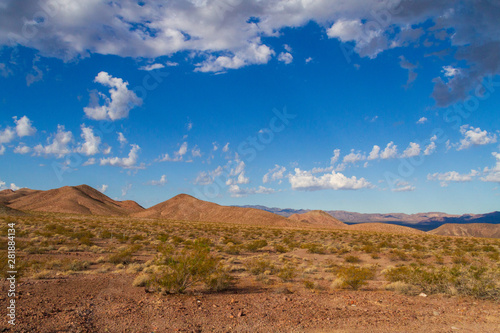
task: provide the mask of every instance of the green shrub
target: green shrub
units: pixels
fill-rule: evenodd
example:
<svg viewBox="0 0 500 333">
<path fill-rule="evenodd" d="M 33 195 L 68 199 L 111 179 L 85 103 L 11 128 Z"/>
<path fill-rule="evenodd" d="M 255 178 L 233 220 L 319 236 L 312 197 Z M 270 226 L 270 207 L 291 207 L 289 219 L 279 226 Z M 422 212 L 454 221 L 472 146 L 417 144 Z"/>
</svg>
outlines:
<svg viewBox="0 0 500 333">
<path fill-rule="evenodd" d="M 140 245 L 134 245 L 122 251 L 116 253 L 109 256 L 108 261 L 109 262 L 115 264 L 127 264 L 131 262 L 133 253 L 137 252 L 141 247 Z"/>
<path fill-rule="evenodd" d="M 251 274 L 256 275 L 263 274 L 268 271 L 272 272 L 271 273 L 275 272 L 275 267 L 270 261 L 265 259 L 253 258 L 253 259 L 247 262 L 246 265 Z"/>
<path fill-rule="evenodd" d="M 362 260 L 358 257 L 353 255 L 348 255 L 350 256 L 346 256 L 344 260 L 346 261 L 344 262 L 351 263 L 360 263 L 361 261 Z"/>
<path fill-rule="evenodd" d="M 153 275 L 150 284 L 159 286 L 164 288 L 171 293 L 183 293 L 189 288 L 203 282 L 208 289 L 218 291 L 228 288 L 232 279 L 226 271 L 222 267 L 219 259 L 211 255 L 209 250 L 202 248 L 186 249 L 179 253 L 166 258 L 159 273 Z"/>
<path fill-rule="evenodd" d="M 366 267 L 359 267 L 350 265 L 348 266 L 342 266 L 338 269 L 336 273 L 341 281 L 341 287 L 346 288 L 351 288 L 357 290 L 364 285 L 368 283 L 366 282 L 374 277 L 374 273 L 373 269 Z"/>
<path fill-rule="evenodd" d="M 296 275 L 296 268 L 290 264 L 287 264 L 280 269 L 277 275 L 281 280 L 286 282 L 288 281 L 292 281 Z"/>
<path fill-rule="evenodd" d="M 268 245 L 267 241 L 265 240 L 255 240 L 245 245 L 245 247 L 248 251 L 255 252 L 264 247 Z"/>
</svg>

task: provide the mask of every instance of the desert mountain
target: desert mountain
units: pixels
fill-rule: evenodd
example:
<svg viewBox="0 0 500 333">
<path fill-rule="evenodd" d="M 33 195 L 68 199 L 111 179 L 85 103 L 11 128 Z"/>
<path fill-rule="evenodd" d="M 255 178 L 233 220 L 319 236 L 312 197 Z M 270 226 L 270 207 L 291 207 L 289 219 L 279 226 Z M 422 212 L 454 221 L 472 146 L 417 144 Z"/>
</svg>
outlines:
<svg viewBox="0 0 500 333">
<path fill-rule="evenodd" d="M 496 238 L 500 238 L 500 224 L 476 223 L 470 224 L 445 224 L 435 229 L 428 232 L 429 233 L 437 235 L 450 236 L 473 237 Z"/>
<path fill-rule="evenodd" d="M 385 232 L 403 234 L 425 234 L 425 232 L 409 227 L 396 225 L 392 224 L 378 223 L 360 223 L 358 224 L 351 225 L 346 229 L 353 230 L 362 231 Z"/>
<path fill-rule="evenodd" d="M 0 216 L 23 216 L 27 215 L 27 214 L 21 211 L 11 208 L 0 203 Z"/>
<path fill-rule="evenodd" d="M 8 205 L 11 202 L 19 198 L 39 192 L 41 191 L 35 190 L 34 190 L 26 188 L 21 188 L 21 189 L 14 191 L 10 189 L 8 189 L 0 191 L 0 204 Z"/>
<path fill-rule="evenodd" d="M 181 194 L 138 213 L 132 214 L 135 217 L 158 218 L 189 221 L 224 222 L 246 224 L 277 226 L 299 226 L 304 224 L 298 221 L 289 220 L 281 216 L 272 213 L 257 209 L 228 206 L 223 206 L 213 203 L 197 199 L 187 194 Z"/>
<path fill-rule="evenodd" d="M 314 210 L 301 214 L 295 214 L 291 215 L 288 219 L 296 221 L 300 221 L 306 223 L 317 226 L 322 226 L 337 227 L 342 228 L 347 227 L 347 225 L 323 211 L 319 210 Z"/>
<path fill-rule="evenodd" d="M 115 201 L 98 191 L 87 185 L 81 185 L 77 186 L 67 186 L 55 189 L 44 191 L 25 190 L 18 195 L 17 192 L 5 194 L 8 207 L 20 210 L 44 212 L 51 212 L 96 215 L 106 215 L 113 216 L 126 215 L 143 210 L 143 208 L 133 201 Z"/>
</svg>

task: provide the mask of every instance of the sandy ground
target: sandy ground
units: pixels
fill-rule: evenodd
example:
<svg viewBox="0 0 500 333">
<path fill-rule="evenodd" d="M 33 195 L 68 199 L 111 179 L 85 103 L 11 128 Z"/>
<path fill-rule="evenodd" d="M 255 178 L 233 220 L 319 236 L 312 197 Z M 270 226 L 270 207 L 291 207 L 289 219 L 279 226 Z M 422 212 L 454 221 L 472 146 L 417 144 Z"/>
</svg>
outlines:
<svg viewBox="0 0 500 333">
<path fill-rule="evenodd" d="M 500 332 L 500 304 L 476 299 L 435 295 L 426 297 L 398 295 L 392 292 L 371 290 L 349 291 L 320 291 L 298 290 L 291 294 L 278 293 L 275 286 L 263 288 L 248 282 L 240 281 L 233 290 L 218 294 L 164 295 L 146 292 L 145 288 L 131 286 L 135 275 L 123 273 L 107 273 L 103 274 L 79 274 L 48 280 L 26 280 L 18 285 L 17 314 L 17 324 L 13 327 L 8 324 L 5 316 L 0 326 L 0 332 L 230 332 Z M 7 282 L 2 282 L 1 304 L 7 305 Z"/>
</svg>

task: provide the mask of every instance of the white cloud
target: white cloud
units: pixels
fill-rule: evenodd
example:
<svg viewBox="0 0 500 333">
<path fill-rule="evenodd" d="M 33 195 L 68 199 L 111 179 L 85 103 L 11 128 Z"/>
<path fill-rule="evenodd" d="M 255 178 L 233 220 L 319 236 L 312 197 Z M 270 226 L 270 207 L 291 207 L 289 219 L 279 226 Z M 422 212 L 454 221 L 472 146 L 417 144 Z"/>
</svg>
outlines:
<svg viewBox="0 0 500 333">
<path fill-rule="evenodd" d="M 276 164 L 274 168 L 269 170 L 263 177 L 262 182 L 265 183 L 272 182 L 283 179 L 284 177 L 284 173 L 287 169 L 283 166 L 280 166 Z"/>
<path fill-rule="evenodd" d="M 339 160 L 340 154 L 340 149 L 336 149 L 333 151 L 333 155 L 330 160 L 330 164 L 333 165 Z"/>
<path fill-rule="evenodd" d="M 295 174 L 288 175 L 292 189 L 310 191 L 330 189 L 335 190 L 354 190 L 373 187 L 371 186 L 373 185 L 363 178 L 357 179 L 355 176 L 347 177 L 341 173 L 337 173 L 334 171 L 325 174 L 318 177 L 314 176 L 310 171 L 303 171 L 296 167 Z"/>
<path fill-rule="evenodd" d="M 434 151 L 435 153 L 436 148 L 436 144 L 433 140 L 429 145 L 427 145 L 424 151 L 424 155 L 431 155 Z"/>
<path fill-rule="evenodd" d="M 381 149 L 378 145 L 374 145 L 371 152 L 369 154 L 367 158 L 369 160 L 374 160 L 379 158 L 380 157 L 379 152 L 380 154 L 380 149 Z"/>
<path fill-rule="evenodd" d="M 443 66 L 442 71 L 440 72 L 444 73 L 444 76 L 451 78 L 455 76 L 460 74 L 461 73 L 460 69 L 452 67 L 453 66 Z"/>
<path fill-rule="evenodd" d="M 6 149 L 4 145 L 0 145 L 0 155 L 3 155 L 5 153 Z"/>
<path fill-rule="evenodd" d="M 394 186 L 391 190 L 394 192 L 407 192 L 414 191 L 415 189 L 415 187 L 410 184 L 409 183 L 402 180 L 398 180 L 394 185 Z"/>
<path fill-rule="evenodd" d="M 285 52 L 283 52 L 279 54 L 278 59 L 279 61 L 284 63 L 288 65 L 289 64 L 293 62 L 293 57 L 291 53 Z"/>
<path fill-rule="evenodd" d="M 215 170 L 208 172 L 203 171 L 199 173 L 194 181 L 194 184 L 203 185 L 209 185 L 213 183 L 215 178 L 221 176 L 224 170 L 224 167 L 220 166 L 218 166 Z"/>
<path fill-rule="evenodd" d="M 16 191 L 20 189 L 20 187 L 16 186 L 16 185 L 15 183 L 11 183 L 10 185 L 10 189 L 14 191 Z"/>
<path fill-rule="evenodd" d="M 8 127 L 1 131 L 0 132 L 0 144 L 7 143 L 11 142 L 15 137 L 15 132 L 12 128 Z"/>
<path fill-rule="evenodd" d="M 101 158 L 100 161 L 100 165 L 105 165 L 121 167 L 127 169 L 143 169 L 145 165 L 136 165 L 138 158 L 138 152 L 140 151 L 140 147 L 136 144 L 132 144 L 131 149 L 127 157 L 121 158 L 117 157 Z"/>
<path fill-rule="evenodd" d="M 19 119 L 16 118 L 18 117 L 13 117 L 14 121 L 16 125 L 16 130 L 17 134 L 19 137 L 30 136 L 34 135 L 36 132 L 36 128 L 33 128 L 31 120 L 26 116 L 24 116 Z"/>
<path fill-rule="evenodd" d="M 170 67 L 174 67 L 180 65 L 176 62 L 168 61 L 167 60 L 166 65 Z"/>
<path fill-rule="evenodd" d="M 395 158 L 397 155 L 397 147 L 391 140 L 391 142 L 387 144 L 386 148 L 380 153 L 380 158 L 382 159 L 386 159 Z"/>
<path fill-rule="evenodd" d="M 106 72 L 101 71 L 96 77 L 94 81 L 110 88 L 109 92 L 110 96 L 107 96 L 99 93 L 99 97 L 104 98 L 104 104 L 100 106 L 99 98 L 91 98 L 91 104 L 96 104 L 84 108 L 85 114 L 90 118 L 96 120 L 103 120 L 107 119 L 113 121 L 124 118 L 127 118 L 130 110 L 137 106 L 142 106 L 142 99 L 137 96 L 134 92 L 128 89 L 128 82 L 124 82 L 121 78 L 117 78 L 113 77 Z"/>
<path fill-rule="evenodd" d="M 150 71 L 164 68 L 165 66 L 165 65 L 158 63 L 154 63 L 156 64 L 152 64 L 140 67 L 139 70 L 148 71 Z"/>
<path fill-rule="evenodd" d="M 460 132 L 465 138 L 461 139 L 457 150 L 467 149 L 475 145 L 484 145 L 493 143 L 497 142 L 497 138 L 496 134 L 490 134 L 485 130 L 483 131 L 479 128 L 475 128 L 469 125 L 464 125 L 460 127 Z"/>
<path fill-rule="evenodd" d="M 257 188 L 241 188 L 237 185 L 233 184 L 234 185 L 230 185 L 228 191 L 232 197 L 244 197 L 249 195 L 258 194 L 271 194 L 277 192 L 273 189 L 260 186 Z"/>
<path fill-rule="evenodd" d="M 500 153 L 494 152 L 491 154 L 495 157 L 496 161 L 496 165 L 494 167 L 490 168 L 486 167 L 483 172 L 484 176 L 480 178 L 482 181 L 487 182 L 493 182 L 500 183 Z"/>
<path fill-rule="evenodd" d="M 166 175 L 162 175 L 160 179 L 158 180 L 152 180 L 147 183 L 148 185 L 159 186 L 164 186 L 167 182 Z"/>
<path fill-rule="evenodd" d="M 19 45 L 37 50 L 43 56 L 56 57 L 66 60 L 85 58 L 92 53 L 125 57 L 153 59 L 186 51 L 194 56 L 187 58 L 199 63 L 199 71 L 216 71 L 269 61 L 273 53 L 262 41 L 279 37 L 286 28 L 298 28 L 314 21 L 327 31 L 327 36 L 344 41 L 353 41 L 356 45 L 340 45 L 345 48 L 350 48 L 362 57 L 374 57 L 379 53 L 392 48 L 421 46 L 423 34 L 438 41 L 446 38 L 450 48 L 458 50 L 447 58 L 449 68 L 459 61 L 464 63 L 459 75 L 451 74 L 442 81 L 440 69 L 435 72 L 434 98 L 439 106 L 447 106 L 463 98 L 489 75 L 494 76 L 500 72 L 500 59 L 488 55 L 496 54 L 500 40 L 498 32 L 498 20 L 500 8 L 495 0 L 483 1 L 386 1 L 276 0 L 272 1 L 250 0 L 246 1 L 234 0 L 211 1 L 199 0 L 186 1 L 176 0 L 168 1 L 152 0 L 143 2 L 131 1 L 120 1 L 118 6 L 114 1 L 52 1 L 49 11 L 50 24 L 45 20 L 33 18 L 41 9 L 38 1 L 25 1 L 21 7 L 17 1 L 3 1 L 0 13 L 0 45 Z M 23 22 L 26 29 L 37 32 L 28 39 L 20 32 L 19 22 Z M 354 56 L 347 53 L 346 57 Z"/>
<path fill-rule="evenodd" d="M 73 141 L 73 134 L 69 131 L 65 131 L 65 127 L 62 125 L 58 125 L 57 132 L 56 134 L 47 139 L 48 145 L 44 146 L 41 144 L 39 144 L 33 148 L 35 155 L 54 155 L 59 158 L 61 158 L 70 153 L 71 153 L 71 149 L 67 146 Z"/>
<path fill-rule="evenodd" d="M 217 151 L 219 147 L 216 142 L 211 143 L 213 144 L 213 151 Z"/>
<path fill-rule="evenodd" d="M 100 193 L 105 193 L 107 190 L 109 186 L 106 184 L 101 185 L 98 189 L 98 191 L 102 192 Z"/>
<path fill-rule="evenodd" d="M 421 117 L 417 122 L 417 124 L 423 124 L 429 121 L 428 120 L 426 117 Z"/>
<path fill-rule="evenodd" d="M 186 124 L 187 131 L 189 131 L 193 128 L 193 124 L 191 121 Z"/>
<path fill-rule="evenodd" d="M 132 184 L 128 184 L 126 185 L 123 187 L 122 188 L 122 192 L 121 190 L 122 196 L 126 196 L 128 192 L 132 187 Z"/>
<path fill-rule="evenodd" d="M 366 159 L 366 156 L 360 152 L 355 153 L 354 149 L 352 149 L 350 154 L 344 156 L 343 161 L 344 164 L 354 164 L 360 161 L 362 161 Z"/>
<path fill-rule="evenodd" d="M 94 135 L 92 127 L 87 127 L 82 124 L 81 127 L 82 132 L 81 136 L 84 142 L 79 145 L 76 150 L 79 153 L 87 156 L 94 155 L 99 153 L 99 146 L 101 143 L 101 137 Z"/>
<path fill-rule="evenodd" d="M 19 154 L 26 154 L 30 152 L 31 152 L 31 148 L 23 144 L 21 144 L 14 149 L 14 153 Z"/>
<path fill-rule="evenodd" d="M 402 158 L 405 158 L 412 157 L 420 155 L 421 149 L 420 145 L 416 143 L 410 142 L 410 143 L 408 147 L 403 153 Z"/>
<path fill-rule="evenodd" d="M 229 161 L 228 166 L 234 165 L 234 167 L 231 167 L 229 173 L 228 178 L 226 182 L 226 185 L 238 184 L 248 184 L 250 180 L 249 179 L 249 178 L 245 176 L 245 166 L 246 166 L 244 161 L 236 160 L 232 161 Z"/>
<path fill-rule="evenodd" d="M 197 146 L 195 146 L 191 151 L 192 156 L 193 158 L 197 157 L 201 157 L 202 156 L 200 148 Z"/>
<path fill-rule="evenodd" d="M 226 144 L 222 149 L 223 152 L 228 152 L 229 150 L 229 142 L 227 143 Z"/>
<path fill-rule="evenodd" d="M 187 142 L 183 142 L 177 152 L 174 152 L 174 157 L 172 157 L 168 154 L 165 154 L 159 157 L 158 161 L 161 162 L 169 161 L 170 162 L 179 162 L 183 161 L 183 156 L 187 153 L 188 147 L 188 146 Z"/>
<path fill-rule="evenodd" d="M 477 170 L 470 170 L 472 171 L 468 174 L 460 174 L 456 171 L 452 171 L 444 173 L 440 173 L 428 174 L 427 179 L 430 180 L 435 180 L 440 181 L 440 185 L 443 187 L 447 187 L 450 182 L 468 182 L 470 181 L 479 174 Z"/>
<path fill-rule="evenodd" d="M 311 57 L 309 57 L 305 59 L 305 63 L 307 64 L 311 62 L 312 60 L 313 62 L 313 58 Z"/>
<path fill-rule="evenodd" d="M 118 142 L 120 143 L 120 147 L 121 147 L 125 146 L 128 142 L 128 141 L 122 132 L 117 132 L 118 136 Z"/>
<path fill-rule="evenodd" d="M 81 165 L 83 166 L 87 166 L 96 164 L 96 159 L 94 158 L 90 158 Z"/>
</svg>

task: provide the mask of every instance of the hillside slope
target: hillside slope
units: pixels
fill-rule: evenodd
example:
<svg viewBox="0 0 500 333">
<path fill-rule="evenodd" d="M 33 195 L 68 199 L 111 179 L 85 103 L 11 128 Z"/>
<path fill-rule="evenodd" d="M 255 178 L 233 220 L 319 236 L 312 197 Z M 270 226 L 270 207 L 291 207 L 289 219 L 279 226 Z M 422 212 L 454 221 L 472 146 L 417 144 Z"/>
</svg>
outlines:
<svg viewBox="0 0 500 333">
<path fill-rule="evenodd" d="M 296 221 L 299 221 L 316 226 L 323 226 L 343 228 L 348 226 L 347 225 L 323 211 L 319 210 L 310 211 L 302 214 L 295 214 L 291 215 L 288 219 Z"/>
<path fill-rule="evenodd" d="M 476 223 L 472 223 L 470 224 L 446 224 L 428 232 L 428 233 L 437 235 L 448 236 L 475 237 L 492 238 L 500 238 L 500 224 Z"/>
<path fill-rule="evenodd" d="M 67 186 L 55 189 L 44 191 L 36 191 L 30 190 L 31 192 L 16 196 L 15 195 L 17 191 L 9 195 L 15 198 L 8 201 L 8 207 L 20 210 L 43 212 L 70 213 L 74 214 L 97 215 L 120 216 L 144 210 L 141 206 L 134 202 L 128 201 L 116 201 L 87 185 L 80 185 L 78 186 Z"/>
<path fill-rule="evenodd" d="M 180 194 L 168 200 L 158 204 L 141 212 L 131 214 L 135 217 L 158 218 L 177 220 L 191 221 L 222 222 L 260 225 L 277 226 L 299 226 L 304 224 L 298 221 L 289 220 L 283 217 L 272 213 L 257 209 L 228 206 L 223 206 L 209 202 L 200 200 L 186 194 Z"/>
</svg>

